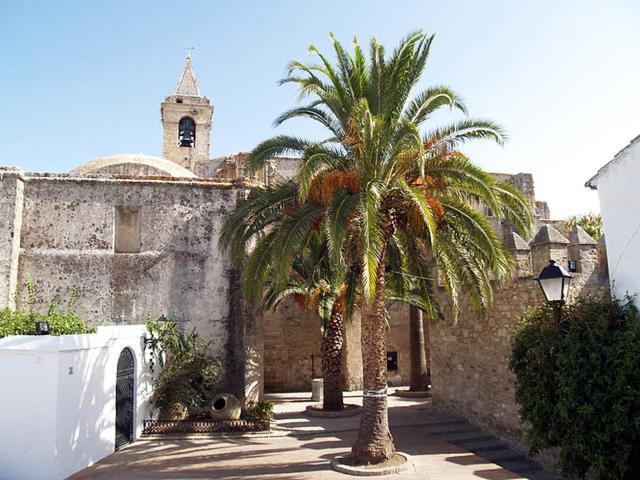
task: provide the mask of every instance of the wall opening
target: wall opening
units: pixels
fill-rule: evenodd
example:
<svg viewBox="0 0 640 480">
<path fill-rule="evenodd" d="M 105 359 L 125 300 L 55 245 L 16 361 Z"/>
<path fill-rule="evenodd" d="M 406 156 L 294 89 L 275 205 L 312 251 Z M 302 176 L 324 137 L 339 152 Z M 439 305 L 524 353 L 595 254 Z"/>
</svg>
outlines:
<svg viewBox="0 0 640 480">
<path fill-rule="evenodd" d="M 139 253 L 141 250 L 141 207 L 137 206 L 115 206 L 114 223 L 114 247 L 115 253 Z"/>
<path fill-rule="evenodd" d="M 121 352 L 117 363 L 116 382 L 116 390 L 115 395 L 116 399 L 115 420 L 116 431 L 115 434 L 115 449 L 116 451 L 134 440 L 134 420 L 135 398 L 134 390 L 135 380 L 135 363 L 132 351 L 128 348 L 124 348 Z"/>
<path fill-rule="evenodd" d="M 194 120 L 190 117 L 184 117 L 180 119 L 179 124 L 178 133 L 179 131 L 178 145 L 181 147 L 194 147 L 196 139 L 196 125 Z"/>
</svg>

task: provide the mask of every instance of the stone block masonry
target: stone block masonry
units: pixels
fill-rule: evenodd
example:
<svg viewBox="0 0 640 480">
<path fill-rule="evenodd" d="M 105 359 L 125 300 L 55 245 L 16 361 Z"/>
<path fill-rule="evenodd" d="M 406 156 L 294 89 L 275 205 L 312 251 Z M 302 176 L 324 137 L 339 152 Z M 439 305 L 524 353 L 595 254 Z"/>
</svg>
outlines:
<svg viewBox="0 0 640 480">
<path fill-rule="evenodd" d="M 20 169 L 8 167 L 10 168 L 0 168 L 0 308 L 5 306 L 14 307 L 17 288 L 18 274 L 18 264 L 24 195 L 24 184 L 23 173 Z"/>
<path fill-rule="evenodd" d="M 457 322 L 447 321 L 431 322 L 430 343 L 433 402 L 436 407 L 462 415 L 471 421 L 509 438 L 519 441 L 521 430 L 519 408 L 515 401 L 514 394 L 513 376 L 508 367 L 515 322 L 528 308 L 541 304 L 545 300 L 535 277 L 551 258 L 567 268 L 569 261 L 576 261 L 571 290 L 571 297 L 584 293 L 597 293 L 608 289 L 608 277 L 599 266 L 598 244 L 581 229 L 573 232 L 568 240 L 550 225 L 543 225 L 531 242 L 530 253 L 520 236 L 509 242 L 517 261 L 517 268 L 512 279 L 501 286 L 495 286 L 493 305 L 484 319 L 470 308 L 469 303 L 463 300 Z M 451 319 L 449 303 L 442 288 L 439 293 L 441 304 L 445 306 L 445 312 Z"/>
<path fill-rule="evenodd" d="M 0 234 L 0 306 L 11 306 L 16 291 L 19 308 L 26 306 L 26 292 L 19 288 L 31 280 L 39 293 L 36 306 L 44 310 L 54 297 L 63 302 L 77 292 L 75 310 L 90 325 L 145 323 L 147 317 L 172 316 L 188 330 L 194 328 L 211 343 L 211 348 L 227 366 L 227 383 L 239 397 L 245 395 L 243 376 L 250 359 L 252 370 L 261 371 L 261 339 L 254 336 L 255 328 L 247 329 L 245 323 L 252 319 L 243 310 L 231 309 L 233 272 L 230 260 L 218 247 L 218 237 L 224 220 L 247 189 L 242 184 L 207 180 L 160 180 L 142 177 L 130 178 L 84 175 L 25 174 L 11 170 L 1 170 L 0 175 L 0 206 L 3 225 Z M 259 396 L 261 390 L 254 385 L 251 390 Z"/>
</svg>

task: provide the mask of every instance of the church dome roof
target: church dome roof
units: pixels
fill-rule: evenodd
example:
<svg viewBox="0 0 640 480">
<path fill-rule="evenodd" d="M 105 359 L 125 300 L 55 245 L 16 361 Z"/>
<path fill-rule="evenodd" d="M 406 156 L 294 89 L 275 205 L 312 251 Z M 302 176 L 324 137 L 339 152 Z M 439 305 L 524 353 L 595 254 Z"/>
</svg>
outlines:
<svg viewBox="0 0 640 480">
<path fill-rule="evenodd" d="M 71 171 L 71 173 L 88 174 L 100 174 L 138 176 L 169 176 L 179 178 L 198 178 L 195 174 L 189 170 L 171 161 L 158 157 L 141 154 L 119 154 L 117 155 L 102 157 L 89 161 Z"/>
</svg>

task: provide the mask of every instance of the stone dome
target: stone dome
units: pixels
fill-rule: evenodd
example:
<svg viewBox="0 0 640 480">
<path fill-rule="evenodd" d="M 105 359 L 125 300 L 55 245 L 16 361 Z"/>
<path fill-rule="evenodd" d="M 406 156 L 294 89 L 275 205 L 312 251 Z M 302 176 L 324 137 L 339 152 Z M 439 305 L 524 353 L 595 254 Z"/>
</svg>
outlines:
<svg viewBox="0 0 640 480">
<path fill-rule="evenodd" d="M 198 178 L 195 174 L 189 170 L 171 161 L 158 157 L 141 154 L 120 154 L 111 156 L 102 157 L 89 161 L 71 171 L 71 173 L 86 174 L 98 174 L 115 175 L 138 176 L 144 177 L 151 176 L 169 176 L 179 178 Z"/>
</svg>

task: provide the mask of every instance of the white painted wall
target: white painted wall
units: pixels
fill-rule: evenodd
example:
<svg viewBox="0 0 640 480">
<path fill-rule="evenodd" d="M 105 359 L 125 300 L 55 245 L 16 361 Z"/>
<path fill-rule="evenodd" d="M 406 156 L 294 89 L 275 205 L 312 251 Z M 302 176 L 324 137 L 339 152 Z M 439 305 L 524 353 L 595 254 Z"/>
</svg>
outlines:
<svg viewBox="0 0 640 480">
<path fill-rule="evenodd" d="M 96 334 L 61 336 L 57 337 L 15 336 L 0 339 L 0 383 L 3 387 L 0 397 L 0 479 L 38 480 L 42 479 L 53 480 L 62 479 L 114 452 L 115 444 L 115 386 L 118 357 L 123 348 L 132 349 L 136 363 L 135 376 L 136 406 L 134 420 L 136 439 L 142 432 L 142 421 L 149 416 L 148 407 L 152 378 L 143 356 L 145 327 L 141 325 L 100 327 Z"/>
<path fill-rule="evenodd" d="M 596 184 L 599 197 L 605 235 L 609 271 L 613 292 L 621 298 L 626 293 L 640 295 L 640 142 L 637 138 L 611 162 L 603 168 L 592 182 Z"/>
</svg>

